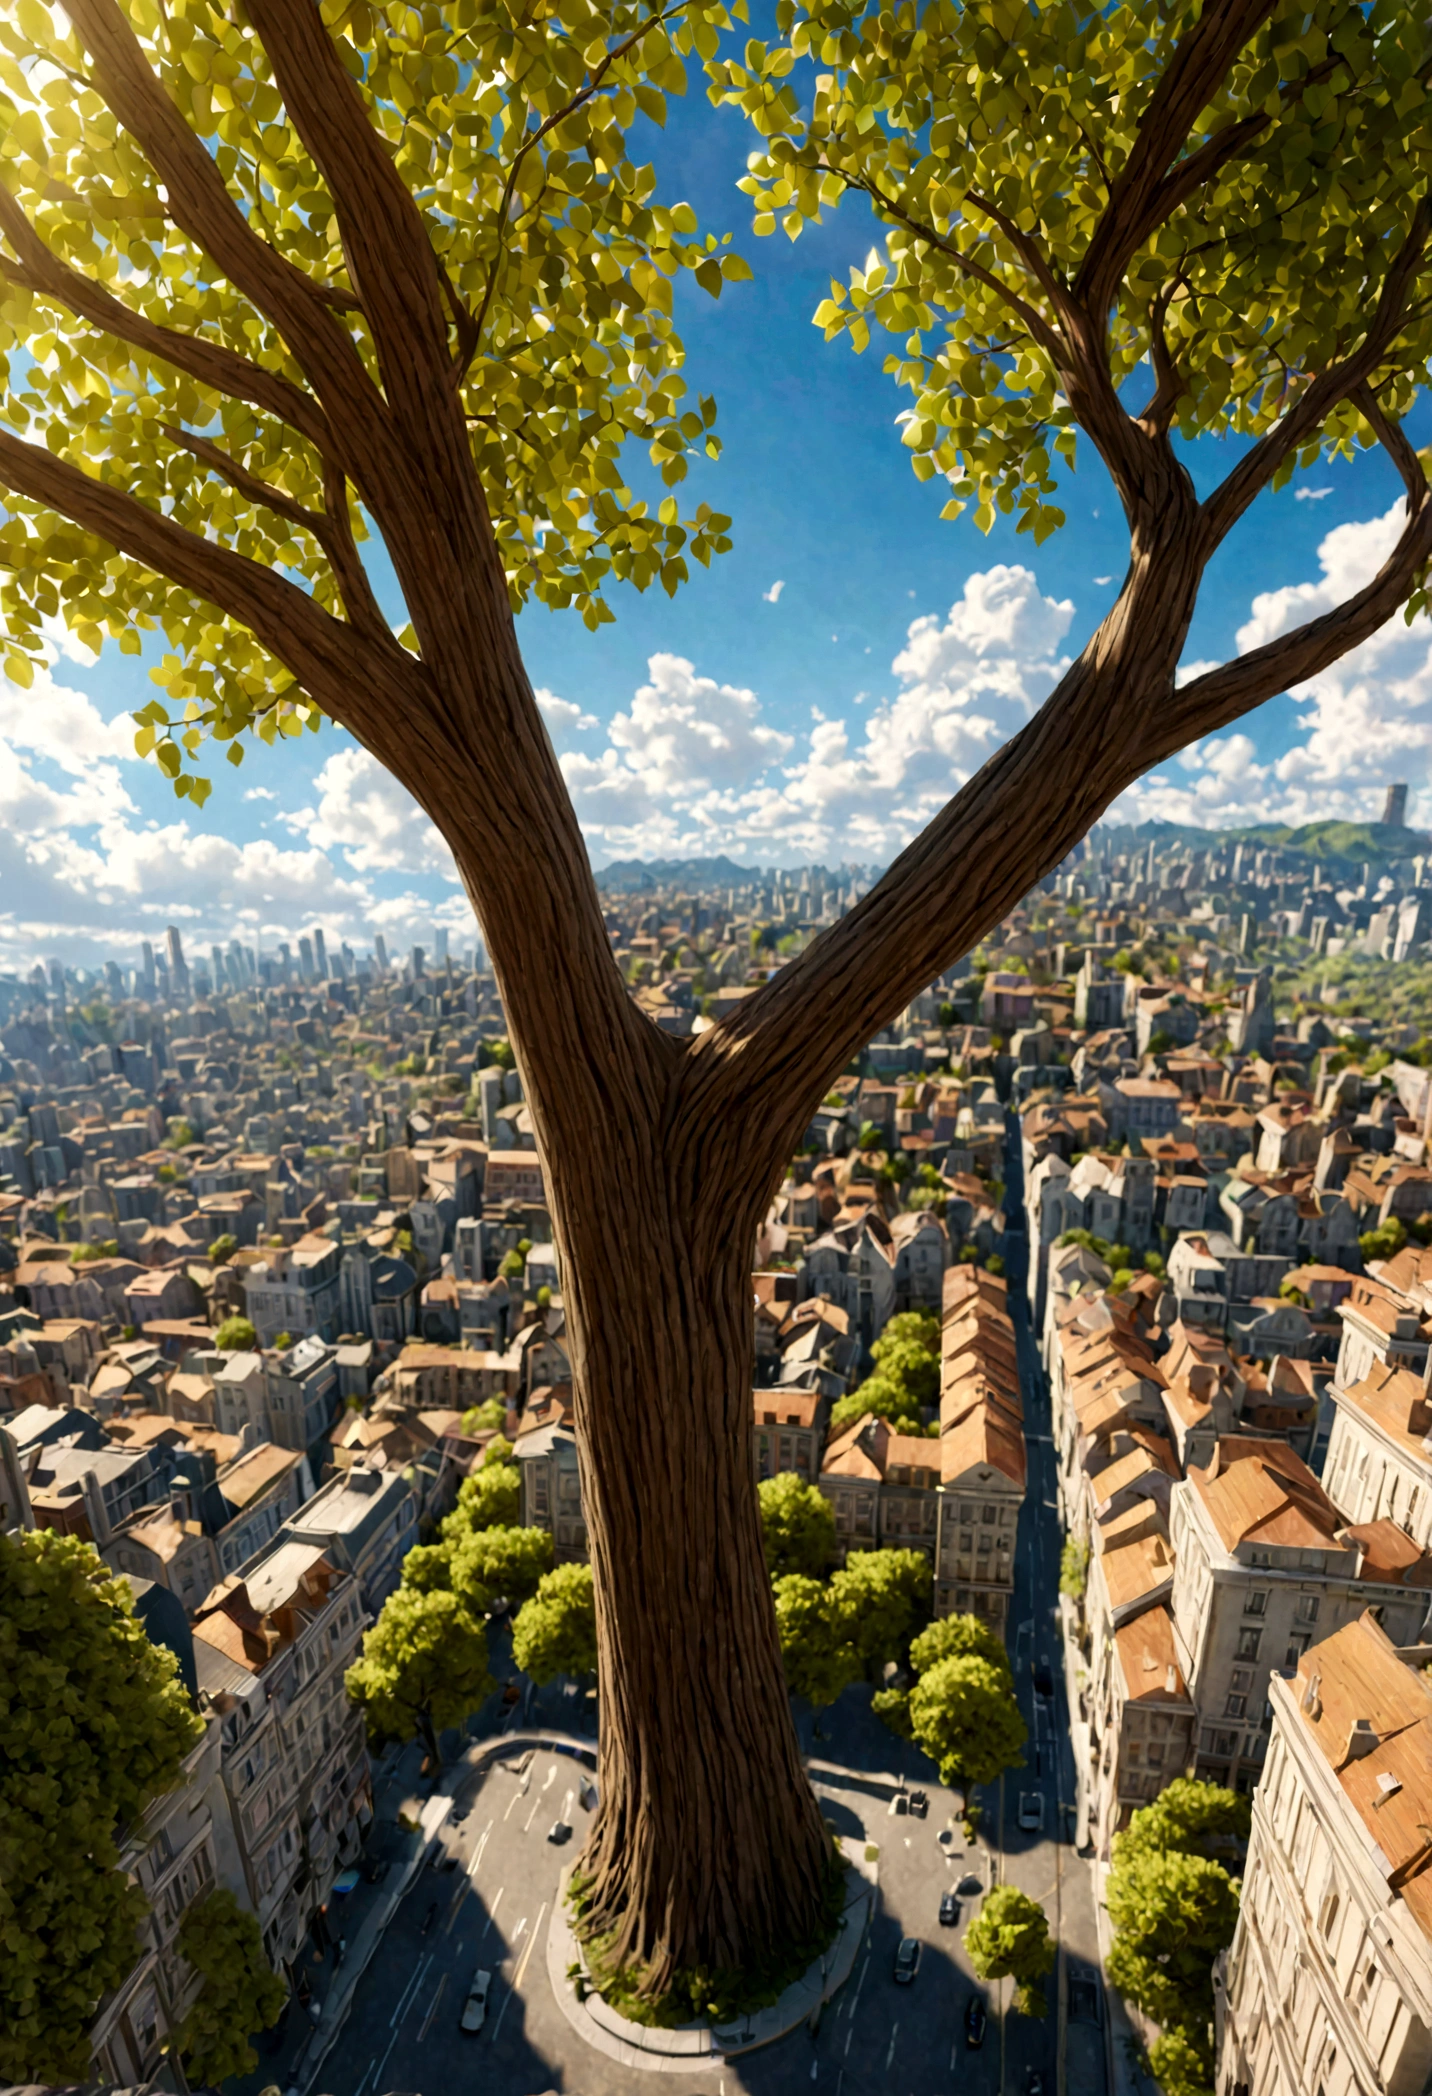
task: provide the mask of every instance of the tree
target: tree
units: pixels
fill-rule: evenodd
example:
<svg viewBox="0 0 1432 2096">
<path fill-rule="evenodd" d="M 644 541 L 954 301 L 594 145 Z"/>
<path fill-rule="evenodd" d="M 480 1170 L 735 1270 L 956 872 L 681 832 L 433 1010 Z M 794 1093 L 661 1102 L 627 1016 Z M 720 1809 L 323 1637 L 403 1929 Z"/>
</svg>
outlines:
<svg viewBox="0 0 1432 2096">
<path fill-rule="evenodd" d="M 222 1233 L 209 1244 L 207 1256 L 214 1265 L 226 1264 L 238 1249 L 238 1239 L 231 1233 Z"/>
<path fill-rule="evenodd" d="M 928 1613 L 932 1587 L 931 1563 L 920 1551 L 884 1549 L 849 1553 L 846 1564 L 832 1575 L 829 1585 L 849 1637 L 863 1665 L 872 1671 L 890 1662 L 902 1663 L 911 1638 Z"/>
<path fill-rule="evenodd" d="M 1210 1857 L 1178 1851 L 1119 1857 L 1106 1882 L 1106 1903 L 1115 1934 L 1106 1964 L 1109 1977 L 1118 1988 L 1163 2027 L 1204 2032 L 1213 2014 L 1212 1968 L 1219 1953 L 1232 1942 L 1239 1909 L 1238 1887 L 1225 1868 Z"/>
<path fill-rule="evenodd" d="M 500 1598 L 512 1603 L 523 1603 L 538 1591 L 541 1580 L 554 1566 L 554 1540 L 548 1531 L 511 1525 L 495 1525 L 478 1530 L 452 1546 L 450 1581 L 454 1590 L 473 1613 L 486 1613 Z"/>
<path fill-rule="evenodd" d="M 0 1792 L 0 2075 L 17 2082 L 83 2080 L 91 2061 L 86 2029 L 102 1994 L 119 1984 L 135 1963 L 146 1903 L 119 1870 L 119 1841 L 152 1799 L 177 1783 L 185 1756 L 202 1735 L 202 1724 L 190 1709 L 172 1653 L 151 1643 L 133 1610 L 130 1588 L 110 1574 L 92 1545 L 54 1531 L 0 1533 L 0 1764 L 6 1771 Z"/>
<path fill-rule="evenodd" d="M 817 1710 L 830 1704 L 863 1673 L 863 1661 L 851 1638 L 848 1615 L 828 1584 L 794 1571 L 777 1578 L 774 1583 L 775 1614 L 786 1681 L 791 1693 L 805 1698 Z"/>
<path fill-rule="evenodd" d="M 515 1526 L 521 1517 L 521 1474 L 516 1464 L 506 1459 L 511 1455 L 510 1445 L 500 1438 L 490 1443 L 479 1466 L 460 1485 L 456 1506 L 442 1524 L 443 1539 L 456 1545 L 472 1534 L 488 1528 Z"/>
<path fill-rule="evenodd" d="M 1060 1593 L 1073 1600 L 1082 1602 L 1087 1588 L 1090 1547 L 1086 1540 L 1070 1535 L 1065 1538 L 1061 1554 Z"/>
<path fill-rule="evenodd" d="M 714 439 L 714 403 L 687 404 L 669 280 L 684 269 L 711 292 L 744 273 L 632 166 L 623 127 L 682 86 L 682 53 L 714 60 L 724 11 L 705 0 L 654 13 L 618 0 L 599 26 L 571 0 L 521 25 L 489 2 L 330 11 L 248 0 L 240 18 L 197 1 L 68 0 L 59 30 L 44 8 L 4 11 L 0 87 L 10 99 L 0 223 L 18 398 L 0 435 L 10 674 L 25 678 L 58 614 L 86 646 L 162 630 L 167 650 L 139 736 L 187 799 L 203 803 L 198 751 L 340 722 L 416 796 L 448 843 L 480 916 L 539 1141 L 563 1277 L 607 1708 L 582 1923 L 653 2002 L 690 1971 L 771 1972 L 827 1911 L 831 1855 L 790 1724 L 750 1463 L 750 1243 L 816 1107 L 860 1047 L 1004 914 L 1140 772 L 1336 659 L 1412 595 L 1432 544 L 1426 481 L 1400 426 L 1426 353 L 1419 18 L 1409 10 L 1274 18 L 1270 0 L 1130 0 L 1110 14 L 932 8 L 920 43 L 835 0 L 721 76 L 771 133 L 759 200 L 791 223 L 858 186 L 889 228 L 886 259 L 837 311 L 922 336 L 899 365 L 918 390 L 905 438 L 923 472 L 949 471 L 980 500 L 1050 524 L 1047 428 L 1066 446 L 1076 417 L 1100 450 L 1130 515 L 1133 556 L 1119 601 L 1044 708 L 969 781 L 854 909 L 705 1034 L 678 1042 L 635 1006 L 612 955 L 578 824 L 519 652 L 512 608 L 533 599 L 602 622 L 609 577 L 672 588 L 726 545 L 726 518 L 635 499 L 618 465 L 627 438 L 646 444 L 668 489 Z M 1312 625 L 1175 686 L 1201 572 L 1259 490 L 1320 449 L 1379 439 L 1408 484 L 1408 526 L 1374 581 Z M 1228 478 L 1201 502 L 1173 444 L 1208 428 L 1246 435 Z M 380 535 L 408 621 L 397 634 L 375 598 L 356 542 Z M 811 43 L 832 46 L 830 86 L 804 97 L 782 76 Z M 1147 349 L 1157 368 L 1152 400 L 1135 419 L 1120 394 Z"/>
<path fill-rule="evenodd" d="M 364 1710 L 372 1737 L 406 1739 L 417 1730 L 434 1765 L 440 1762 L 439 1735 L 446 1727 L 462 1722 L 493 1690 L 485 1631 L 451 1590 L 418 1591 L 401 1585 L 385 1601 L 376 1624 L 365 1633 L 362 1655 L 348 1670 L 344 1681 L 351 1700 Z"/>
<path fill-rule="evenodd" d="M 1213 2048 L 1205 2033 L 1201 2036 L 1186 2029 L 1176 2029 L 1163 2034 L 1152 2043 L 1149 2052 L 1150 2066 L 1163 2096 L 1213 2096 L 1215 2074 Z"/>
<path fill-rule="evenodd" d="M 202 1990 L 176 2033 L 188 2080 L 216 2088 L 228 2078 L 253 2072 L 259 2058 L 248 2041 L 253 2033 L 270 2027 L 282 2012 L 289 1993 L 282 1979 L 269 1968 L 257 1917 L 241 1908 L 232 1890 L 215 1889 L 188 1910 L 177 1934 L 180 1952 L 203 1978 Z"/>
<path fill-rule="evenodd" d="M 505 1422 L 507 1408 L 504 1399 L 495 1397 L 469 1408 L 463 1413 L 460 1423 L 460 1431 L 465 1435 L 473 1435 L 485 1430 L 500 1431 Z"/>
<path fill-rule="evenodd" d="M 963 1788 L 992 1781 L 1007 1768 L 1018 1765 L 1028 1732 L 1012 1691 L 1008 1671 L 974 1654 L 943 1659 L 922 1673 L 909 1694 L 911 1736 L 938 1765 L 942 1784 Z"/>
<path fill-rule="evenodd" d="M 1043 1908 L 1032 1897 L 1010 1884 L 994 1886 L 983 1900 L 981 1911 L 966 1931 L 966 1947 L 977 1976 L 986 1981 L 1009 1977 L 1017 1982 L 1015 2008 L 1029 2017 L 1044 2017 L 1047 2006 L 1038 1982 L 1052 1969 L 1056 1954 Z"/>
<path fill-rule="evenodd" d="M 592 1567 L 570 1562 L 556 1567 L 541 1578 L 534 1595 L 520 1610 L 513 1625 L 513 1657 L 518 1667 L 541 1685 L 563 1674 L 579 1676 L 598 1673 L 598 1646 Z"/>
<path fill-rule="evenodd" d="M 1247 1841 L 1251 1824 L 1251 1800 L 1228 1788 L 1187 1776 L 1171 1781 L 1153 1802 L 1134 1811 L 1128 1828 L 1115 1838 L 1114 1863 L 1130 1861 L 1137 1855 L 1176 1852 L 1207 1856 L 1231 1853 Z"/>
<path fill-rule="evenodd" d="M 766 1562 L 773 1580 L 788 1574 L 804 1574 L 815 1578 L 826 1571 L 835 1555 L 835 1521 L 831 1505 L 819 1488 L 805 1482 L 796 1473 L 788 1472 L 761 1481 L 758 1489 L 760 1514 Z"/>
<path fill-rule="evenodd" d="M 1006 1648 L 995 1632 L 977 1617 L 969 1614 L 953 1614 L 935 1620 L 910 1643 L 910 1663 L 921 1676 L 945 1659 L 970 1656 L 984 1660 L 998 1671 L 1012 1688 L 1012 1676 Z"/>
<path fill-rule="evenodd" d="M 234 1315 L 225 1320 L 217 1329 L 214 1336 L 214 1344 L 219 1350 L 252 1351 L 257 1345 L 256 1328 L 246 1316 Z"/>
</svg>

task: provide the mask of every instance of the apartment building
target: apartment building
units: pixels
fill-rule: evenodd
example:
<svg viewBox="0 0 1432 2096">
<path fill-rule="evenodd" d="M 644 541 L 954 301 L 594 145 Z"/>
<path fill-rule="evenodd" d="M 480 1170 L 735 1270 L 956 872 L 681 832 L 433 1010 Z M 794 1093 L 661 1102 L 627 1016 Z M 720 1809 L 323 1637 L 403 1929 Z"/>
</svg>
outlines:
<svg viewBox="0 0 1432 2096">
<path fill-rule="evenodd" d="M 558 1405 L 552 1418 L 519 1430 L 513 1451 L 522 1479 L 522 1525 L 541 1528 L 552 1534 L 557 1562 L 585 1560 L 588 1554 L 587 1532 L 583 1514 L 576 1441 L 565 1407 Z"/>
<path fill-rule="evenodd" d="M 1312 1473 L 1285 1442 L 1236 1435 L 1220 1439 L 1206 1468 L 1194 1468 L 1171 1490 L 1170 1537 L 1176 1561 L 1171 1608 L 1176 1654 L 1197 1710 L 1198 1732 L 1194 1774 L 1247 1792 L 1257 1780 L 1266 1756 L 1272 1712 L 1267 1682 L 1277 1669 L 1295 1667 L 1310 1645 L 1370 1609 L 1376 1610 L 1397 1644 L 1417 1641 L 1432 1602 L 1432 1558 L 1388 1519 L 1349 1526 Z"/>
<path fill-rule="evenodd" d="M 926 1437 L 899 1433 L 884 1419 L 868 1412 L 828 1442 L 817 1483 L 833 1509 L 838 1554 L 843 1563 L 850 1549 L 919 1548 L 933 1558 L 936 1546 L 942 1457 L 940 1444 Z"/>
<path fill-rule="evenodd" d="M 1218 2096 L 1419 2096 L 1432 2079 L 1432 1689 L 1425 1670 L 1428 1648 L 1400 1651 L 1369 1611 L 1300 1655 L 1296 1670 L 1270 1679 L 1271 1729 L 1265 1771 L 1255 1793 L 1238 1928 L 1228 1958 L 1219 2021 Z"/>
<path fill-rule="evenodd" d="M 222 1770 L 250 1904 L 258 1916 L 271 1965 L 292 1967 L 319 1907 L 326 1903 L 339 1870 L 355 1861 L 372 1809 L 363 1715 L 347 1700 L 343 1674 L 357 1655 L 368 1615 L 357 1578 L 331 1561 L 321 1543 L 285 1538 L 220 1583 L 194 1616 L 194 1649 L 201 1707 L 220 1721 Z"/>
<path fill-rule="evenodd" d="M 1011 1596 L 1018 1520 L 1026 1489 L 1027 1468 L 1017 1362 L 1004 1281 L 962 1265 L 946 1274 L 943 1291 L 939 1459 L 935 1562 L 935 1613 L 974 1613 L 1005 1637 Z"/>
<path fill-rule="evenodd" d="M 319 1547 L 332 1565 L 355 1576 L 365 1609 L 374 1617 L 400 1578 L 402 1559 L 418 1539 L 419 1505 L 411 1487 L 403 1475 L 355 1465 L 332 1478 L 283 1524 L 273 1547 L 288 1541 Z"/>
<path fill-rule="evenodd" d="M 755 1470 L 758 1480 L 788 1472 L 796 1474 L 809 1485 L 819 1476 L 828 1408 L 825 1398 L 818 1392 L 794 1388 L 776 1387 L 756 1390 L 753 1394 Z"/>
<path fill-rule="evenodd" d="M 1328 1490 L 1355 1522 L 1390 1519 L 1406 1530 L 1423 1548 L 1432 1547 L 1432 1409 L 1422 1375 L 1405 1368 L 1375 1363 L 1362 1378 L 1343 1388 L 1336 1379 L 1328 1392 L 1335 1410 L 1322 1474 Z"/>
</svg>

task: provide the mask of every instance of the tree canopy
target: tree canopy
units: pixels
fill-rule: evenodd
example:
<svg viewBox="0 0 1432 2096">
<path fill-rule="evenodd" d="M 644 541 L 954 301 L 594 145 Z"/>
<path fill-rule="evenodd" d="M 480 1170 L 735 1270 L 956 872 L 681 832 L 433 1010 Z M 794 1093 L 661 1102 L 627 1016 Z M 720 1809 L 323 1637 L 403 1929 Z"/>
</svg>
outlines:
<svg viewBox="0 0 1432 2096">
<path fill-rule="evenodd" d="M 562 1675 L 587 1676 L 597 1672 L 597 1650 L 593 1574 L 588 1564 L 566 1563 L 542 1575 L 533 1597 L 524 1603 L 513 1625 L 513 1656 L 517 1665 L 541 1685 Z"/>
<path fill-rule="evenodd" d="M 796 1473 L 786 1472 L 761 1481 L 759 1488 L 760 1513 L 766 1560 L 773 1579 L 792 1573 L 815 1577 L 825 1573 L 834 1557 L 836 1537 L 833 1508 L 817 1486 L 806 1483 Z"/>
<path fill-rule="evenodd" d="M 831 1704 L 853 1682 L 860 1679 L 864 1670 L 861 1657 L 851 1637 L 848 1613 L 828 1583 L 794 1571 L 776 1578 L 773 1591 L 778 1635 L 787 1682 L 791 1692 L 806 1699 L 816 1710 Z"/>
<path fill-rule="evenodd" d="M 140 734 L 181 791 L 202 802 L 208 783 L 190 766 L 207 736 L 238 762 L 249 729 L 270 740 L 319 724 L 323 703 L 294 658 L 299 632 L 318 633 L 309 605 L 362 631 L 370 648 L 400 649 L 378 612 L 358 554 L 382 465 L 305 365 L 317 354 L 352 387 L 394 382 L 390 340 L 362 303 L 370 288 L 329 183 L 335 132 L 356 119 L 417 205 L 438 269 L 430 288 L 490 509 L 514 604 L 575 605 L 592 626 L 611 616 L 603 593 L 611 577 L 670 590 L 727 544 L 728 518 L 637 499 L 618 461 L 629 440 L 643 445 L 668 489 L 683 478 L 689 454 L 718 452 L 714 401 L 689 402 L 671 315 L 673 277 L 687 271 L 712 295 L 750 271 L 630 158 L 627 131 L 685 85 L 684 53 L 713 54 L 726 10 L 695 0 L 673 14 L 618 3 L 598 23 L 574 0 L 523 26 L 486 3 L 314 11 L 308 34 L 262 3 L 237 21 L 204 0 L 175 0 L 167 8 L 77 0 L 66 31 L 41 8 L 19 9 L 0 23 L 0 89 L 10 104 L 0 228 L 7 249 L 0 349 L 21 352 L 9 379 L 3 448 L 9 673 L 23 684 L 41 655 L 41 622 L 60 610 L 90 648 L 110 637 L 134 653 L 149 630 L 169 644 Z M 74 485 L 78 474 L 105 484 L 108 498 Z"/>
<path fill-rule="evenodd" d="M 1010 1687 L 1008 1672 L 982 1657 L 965 1655 L 940 1660 L 921 1675 L 908 1695 L 911 1736 L 938 1765 L 942 1784 L 963 1787 L 990 1782 L 1006 1769 L 1019 1764 L 1028 1731 Z"/>
<path fill-rule="evenodd" d="M 386 1600 L 376 1623 L 365 1633 L 362 1654 L 348 1670 L 344 1681 L 351 1700 L 363 1709 L 373 1736 L 405 1739 L 419 1731 L 434 1762 L 439 1761 L 439 1734 L 473 1713 L 493 1689 L 485 1631 L 453 1592 L 439 1589 L 424 1592 L 400 1585 Z"/>
<path fill-rule="evenodd" d="M 214 1343 L 217 1349 L 246 1352 L 254 1349 L 257 1343 L 256 1327 L 246 1316 L 234 1315 L 222 1322 L 215 1332 Z"/>
<path fill-rule="evenodd" d="M 268 2028 L 278 2019 L 289 1996 L 285 1982 L 267 1965 L 258 1918 L 241 1907 L 232 1891 L 218 1887 L 189 1909 L 180 1925 L 178 1944 L 181 1953 L 203 1978 L 200 1992 L 176 2035 L 189 2083 L 216 2088 L 228 2078 L 252 2073 L 259 2059 L 249 2041 L 253 2033 Z"/>
<path fill-rule="evenodd" d="M 847 1635 L 865 1668 L 873 1670 L 890 1662 L 903 1663 L 911 1639 L 928 1614 L 933 1581 L 929 1560 L 918 1550 L 883 1549 L 849 1552 L 845 1565 L 831 1576 L 830 1589 Z"/>
<path fill-rule="evenodd" d="M 485 1450 L 480 1465 L 462 1481 L 453 1511 L 444 1518 L 441 1532 L 443 1541 L 457 1548 L 473 1535 L 493 1527 L 515 1528 L 521 1517 L 521 1474 L 516 1464 L 510 1461 L 511 1446 L 499 1436 Z"/>
<path fill-rule="evenodd" d="M 1053 1968 L 1056 1952 L 1045 1911 L 1034 1899 L 1013 1885 L 1003 1884 L 993 1887 L 982 1902 L 981 1911 L 966 1931 L 966 1948 L 977 1976 L 986 1981 L 1011 1976 L 1017 1983 L 1016 2010 L 1031 2017 L 1043 2017 L 1047 2006 L 1038 1982 Z"/>
<path fill-rule="evenodd" d="M 154 1797 L 173 1786 L 203 1727 L 189 1707 L 172 1653 L 151 1643 L 134 1612 L 128 1584 L 110 1574 L 91 1544 L 47 1530 L 0 1535 L 0 1763 L 7 1772 L 0 1793 L 0 2074 L 17 2082 L 83 2080 L 90 2064 L 86 2030 L 100 1996 L 123 1978 L 133 1964 L 145 1902 L 118 1870 L 120 1838 Z"/>
<path fill-rule="evenodd" d="M 874 1373 L 833 1406 L 830 1423 L 831 1431 L 839 1431 L 869 1411 L 906 1431 L 923 1432 L 920 1409 L 938 1402 L 940 1375 L 940 1329 L 938 1319 L 918 1312 L 904 1312 L 892 1317 L 871 1350 L 876 1366 Z"/>
</svg>

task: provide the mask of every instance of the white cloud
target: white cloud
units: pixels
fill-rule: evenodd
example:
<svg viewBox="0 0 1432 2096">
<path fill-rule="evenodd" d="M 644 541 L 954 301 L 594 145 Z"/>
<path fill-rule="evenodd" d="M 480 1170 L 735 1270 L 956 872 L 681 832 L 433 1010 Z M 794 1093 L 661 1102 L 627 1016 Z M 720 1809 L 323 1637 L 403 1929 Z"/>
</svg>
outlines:
<svg viewBox="0 0 1432 2096">
<path fill-rule="evenodd" d="M 784 580 L 777 579 L 768 590 L 762 593 L 763 600 L 774 605 L 779 601 L 782 592 L 786 586 Z"/>
<path fill-rule="evenodd" d="M 537 688 L 535 696 L 555 748 L 559 754 L 572 746 L 573 737 L 585 734 L 599 727 L 600 723 L 596 716 L 583 712 L 580 707 L 544 688 Z"/>
<path fill-rule="evenodd" d="M 1295 720 L 1303 736 L 1281 755 L 1260 764 L 1245 733 L 1211 739 L 1184 752 L 1179 762 L 1195 779 L 1185 787 L 1143 780 L 1116 803 L 1120 815 L 1219 825 L 1271 820 L 1296 824 L 1327 817 L 1361 820 L 1377 817 L 1387 782 L 1405 779 L 1416 791 L 1427 789 L 1432 745 L 1432 628 L 1424 618 L 1409 627 L 1399 611 L 1365 643 L 1290 694 L 1302 707 Z M 1330 529 L 1319 546 L 1319 579 L 1255 595 L 1248 619 L 1237 632 L 1238 652 L 1245 653 L 1338 606 L 1368 581 L 1391 551 L 1406 518 L 1400 501 L 1383 516 Z M 1212 665 L 1188 664 L 1179 681 Z M 1423 818 L 1432 817 L 1432 806 L 1423 798 Z"/>
<path fill-rule="evenodd" d="M 243 798 L 245 802 L 276 802 L 279 797 L 275 791 L 261 786 L 244 791 Z"/>
<path fill-rule="evenodd" d="M 354 871 L 362 873 L 401 871 L 435 873 L 456 880 L 450 852 L 437 830 L 403 787 L 364 749 L 349 745 L 329 758 L 317 776 L 318 804 L 316 810 L 303 810 L 284 818 L 290 828 L 323 850 L 337 850 Z"/>
<path fill-rule="evenodd" d="M 1295 501 L 1322 501 L 1334 491 L 1329 485 L 1315 488 L 1303 486 L 1296 489 L 1294 497 Z"/>
</svg>

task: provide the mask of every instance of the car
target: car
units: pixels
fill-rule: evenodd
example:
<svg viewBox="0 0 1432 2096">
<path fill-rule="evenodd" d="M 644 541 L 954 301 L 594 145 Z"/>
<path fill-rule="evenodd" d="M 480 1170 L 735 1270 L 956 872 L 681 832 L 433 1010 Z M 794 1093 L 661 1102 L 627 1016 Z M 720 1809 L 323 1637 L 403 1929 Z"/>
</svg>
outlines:
<svg viewBox="0 0 1432 2096">
<path fill-rule="evenodd" d="M 983 1891 L 983 1882 L 977 1872 L 968 1872 L 960 1878 L 956 1887 L 957 1892 L 965 1896 L 977 1896 Z"/>
<path fill-rule="evenodd" d="M 1042 2076 L 1036 2069 L 1029 2069 L 1026 2074 L 1024 2086 L 1024 2096 L 1045 2096 L 1045 2084 Z"/>
<path fill-rule="evenodd" d="M 560 1846 L 570 1840 L 572 1835 L 572 1827 L 560 1818 L 550 1828 L 546 1837 L 549 1843 Z"/>
<path fill-rule="evenodd" d="M 492 1972 L 486 1969 L 478 1969 L 475 1974 L 465 2002 L 460 2021 L 460 2028 L 464 2033 L 475 2034 L 481 2031 L 485 2022 L 488 1998 L 492 1982 Z"/>
<path fill-rule="evenodd" d="M 1021 1831 L 1038 1832 L 1043 1831 L 1045 1802 L 1042 1793 L 1022 1791 L 1019 1798 L 1018 1824 Z"/>
<path fill-rule="evenodd" d="M 913 1982 L 920 1962 L 921 1946 L 919 1939 L 905 1936 L 901 1941 L 896 1952 L 894 1963 L 894 1977 L 896 1984 L 907 1985 Z"/>
<path fill-rule="evenodd" d="M 939 1907 L 939 1921 L 941 1926 L 952 1927 L 957 1925 L 960 1917 L 960 1902 L 955 1892 L 946 1890 L 941 1896 Z"/>
<path fill-rule="evenodd" d="M 1041 1659 L 1034 1670 L 1034 1683 L 1037 1694 L 1045 1698 L 1052 1698 L 1054 1691 L 1054 1682 L 1051 1669 L 1046 1659 Z"/>
<path fill-rule="evenodd" d="M 907 1815 L 910 1809 L 910 1800 L 908 1792 L 902 1788 L 893 1793 L 888 1809 L 889 1815 Z"/>
<path fill-rule="evenodd" d="M 977 1992 L 971 1995 L 967 2003 L 964 2020 L 965 2040 L 968 2049 L 982 2048 L 985 2038 L 988 2020 L 984 1997 Z"/>
<path fill-rule="evenodd" d="M 925 1818 L 928 1814 L 928 1794 L 922 1790 L 916 1790 L 910 1793 L 909 1802 L 909 1811 L 911 1815 Z"/>
</svg>

